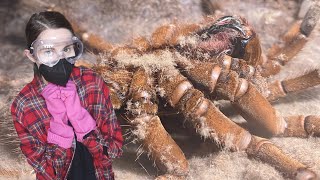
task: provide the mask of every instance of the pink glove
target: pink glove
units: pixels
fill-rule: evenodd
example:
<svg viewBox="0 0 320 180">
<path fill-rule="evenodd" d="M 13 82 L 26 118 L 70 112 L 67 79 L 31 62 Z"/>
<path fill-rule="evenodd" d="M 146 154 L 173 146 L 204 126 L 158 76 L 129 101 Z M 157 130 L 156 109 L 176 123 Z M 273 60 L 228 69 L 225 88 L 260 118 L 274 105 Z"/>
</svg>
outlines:
<svg viewBox="0 0 320 180">
<path fill-rule="evenodd" d="M 81 142 L 83 141 L 83 137 L 91 131 L 96 129 L 96 122 L 85 108 L 83 108 L 80 102 L 80 99 L 78 95 L 76 87 L 73 81 L 68 81 L 68 82 L 65 87 L 60 87 L 61 91 L 61 97 L 64 102 L 67 112 L 67 116 L 75 131 L 77 138 L 78 141 Z"/>
<path fill-rule="evenodd" d="M 74 136 L 73 128 L 72 127 L 68 125 L 68 121 L 67 117 L 66 108 L 63 101 L 61 100 L 59 87 L 51 83 L 47 83 L 49 84 L 43 89 L 42 93 L 41 93 L 44 98 L 45 99 L 48 111 L 52 114 L 52 118 L 50 121 L 50 129 L 49 127 L 48 132 L 47 141 L 50 143 L 57 144 L 57 145 L 66 149 L 71 147 Z"/>
</svg>

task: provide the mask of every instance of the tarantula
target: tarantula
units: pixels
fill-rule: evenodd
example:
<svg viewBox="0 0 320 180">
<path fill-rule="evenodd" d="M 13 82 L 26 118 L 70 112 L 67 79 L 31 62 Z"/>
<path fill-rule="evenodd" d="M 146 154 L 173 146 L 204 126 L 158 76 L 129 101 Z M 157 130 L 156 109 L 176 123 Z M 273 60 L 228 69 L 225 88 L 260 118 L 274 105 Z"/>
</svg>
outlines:
<svg viewBox="0 0 320 180">
<path fill-rule="evenodd" d="M 295 24 L 285 36 L 286 43 L 283 47 L 274 46 L 270 54 L 263 57 L 258 36 L 245 19 L 235 16 L 227 16 L 217 19 L 209 17 L 205 18 L 203 22 L 198 24 L 171 24 L 162 26 L 155 30 L 150 39 L 139 37 L 135 39 L 130 43 L 122 46 L 115 46 L 108 43 L 96 35 L 88 33 L 73 23 L 73 27 L 87 45 L 97 52 L 105 52 L 104 59 L 95 65 L 88 65 L 102 76 L 110 88 L 110 95 L 115 110 L 126 106 L 128 123 L 134 128 L 133 132 L 136 136 L 137 140 L 142 143 L 144 149 L 154 161 L 158 168 L 168 173 L 158 178 L 183 177 L 188 173 L 188 163 L 182 151 L 164 128 L 157 114 L 158 110 L 158 97 L 164 100 L 183 115 L 202 137 L 213 140 L 217 143 L 228 148 L 233 151 L 244 151 L 251 157 L 259 159 L 272 165 L 287 177 L 299 179 L 316 179 L 317 175 L 306 166 L 283 153 L 282 151 L 266 139 L 253 135 L 229 119 L 212 102 L 219 99 L 229 100 L 238 109 L 240 114 L 253 126 L 264 130 L 254 133 L 263 137 L 280 136 L 294 136 L 299 137 L 320 136 L 320 116 L 299 116 L 283 117 L 271 106 L 270 102 L 291 92 L 300 90 L 320 84 L 320 71 L 316 70 L 299 77 L 269 84 L 266 80 L 268 76 L 278 73 L 281 67 L 297 54 L 306 42 L 318 19 L 319 5 L 312 6 L 302 21 Z"/>
</svg>

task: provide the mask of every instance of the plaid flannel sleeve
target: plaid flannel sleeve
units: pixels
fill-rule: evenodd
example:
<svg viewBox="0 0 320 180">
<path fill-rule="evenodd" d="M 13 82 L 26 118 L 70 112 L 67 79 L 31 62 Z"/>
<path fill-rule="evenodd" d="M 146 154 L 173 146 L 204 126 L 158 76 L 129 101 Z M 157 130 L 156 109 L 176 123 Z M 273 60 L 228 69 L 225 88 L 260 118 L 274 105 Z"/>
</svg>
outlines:
<svg viewBox="0 0 320 180">
<path fill-rule="evenodd" d="M 11 110 L 14 126 L 20 140 L 20 147 L 22 152 L 25 156 L 29 164 L 32 166 L 36 173 L 37 179 L 59 179 L 59 169 L 55 168 L 54 161 L 61 158 L 65 154 L 65 150 L 61 148 L 54 144 L 47 143 L 35 138 L 21 122 L 24 117 L 22 112 L 16 113 L 16 107 L 13 103 Z M 16 115 L 19 114 L 19 118 L 18 115 Z"/>
<path fill-rule="evenodd" d="M 107 150 L 109 157 L 113 158 L 118 157 L 122 155 L 122 149 L 123 139 L 120 125 L 118 120 L 117 119 L 115 112 L 112 106 L 111 100 L 109 94 L 109 90 L 107 86 L 101 78 L 102 82 L 102 90 L 106 101 L 105 102 L 105 106 L 106 110 L 104 116 L 102 125 L 101 130 L 104 138 L 108 144 Z"/>
</svg>

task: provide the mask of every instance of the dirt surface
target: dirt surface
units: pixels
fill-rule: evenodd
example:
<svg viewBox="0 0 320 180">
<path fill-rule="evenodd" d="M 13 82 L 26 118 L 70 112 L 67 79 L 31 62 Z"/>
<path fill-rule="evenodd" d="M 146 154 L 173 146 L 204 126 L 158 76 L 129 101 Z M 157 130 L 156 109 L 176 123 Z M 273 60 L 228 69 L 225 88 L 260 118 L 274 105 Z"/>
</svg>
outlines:
<svg viewBox="0 0 320 180">
<path fill-rule="evenodd" d="M 138 35 L 149 36 L 153 29 L 163 24 L 174 21 L 191 22 L 200 22 L 204 13 L 199 0 L 156 0 L 152 1 L 132 0 L 117 1 L 113 0 L 95 0 L 91 1 L 77 0 L 67 2 L 60 0 L 5 0 L 0 2 L 0 43 L 0 108 L 0 179 L 35 179 L 31 169 L 19 151 L 15 133 L 9 113 L 9 107 L 14 97 L 25 84 L 31 81 L 33 76 L 32 65 L 22 54 L 25 47 L 24 30 L 26 22 L 32 13 L 44 10 L 49 6 L 55 5 L 66 9 L 76 21 L 91 32 L 96 33 L 113 43 L 123 43 Z M 272 166 L 250 159 L 242 152 L 232 153 L 223 150 L 218 152 L 211 142 L 203 141 L 199 136 L 193 136 L 187 128 L 183 128 L 181 117 L 174 122 L 164 121 L 165 126 L 183 150 L 190 164 L 190 172 L 187 179 L 284 179 Z M 316 1 L 306 0 L 301 6 L 301 1 L 267 0 L 225 0 L 218 3 L 220 8 L 215 11 L 215 15 L 240 15 L 246 18 L 255 29 L 261 39 L 264 52 L 270 48 L 272 44 L 280 41 L 280 37 L 295 20 L 302 17 L 309 4 Z M 152 179 L 156 176 L 162 174 L 153 165 L 144 153 L 137 160 L 136 151 L 139 145 L 129 144 L 124 147 L 124 153 L 123 157 L 114 161 L 114 169 L 117 179 Z M 319 24 L 311 35 L 305 48 L 272 79 L 283 79 L 300 75 L 310 70 L 320 68 L 320 29 Z M 320 175 L 320 138 L 310 138 L 306 139 L 294 138 L 272 138 L 271 141 L 282 148 L 288 154 L 308 165 Z M 274 107 L 284 116 L 297 114 L 310 115 L 320 115 L 320 87 L 318 86 L 302 92 L 293 94 L 274 103 Z M 243 119 L 235 114 L 233 110 L 227 107 L 221 109 L 232 119 L 238 121 Z M 174 120 L 172 116 L 162 115 L 162 119 Z M 88 53 L 85 57 L 92 58 Z"/>
</svg>

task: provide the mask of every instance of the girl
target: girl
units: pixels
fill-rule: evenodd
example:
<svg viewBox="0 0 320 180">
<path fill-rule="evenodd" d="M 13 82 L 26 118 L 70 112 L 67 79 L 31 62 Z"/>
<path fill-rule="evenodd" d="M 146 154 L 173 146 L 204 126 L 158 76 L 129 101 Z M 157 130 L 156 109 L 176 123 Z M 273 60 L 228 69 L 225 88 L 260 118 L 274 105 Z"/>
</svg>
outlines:
<svg viewBox="0 0 320 180">
<path fill-rule="evenodd" d="M 37 179 L 74 179 L 79 180 L 114 179 L 110 158 L 120 157 L 122 150 L 122 137 L 121 130 L 110 101 L 109 90 L 101 77 L 91 70 L 82 67 L 78 68 L 74 66 L 75 61 L 81 56 L 83 49 L 82 42 L 76 37 L 70 24 L 63 15 L 57 12 L 43 12 L 32 15 L 25 29 L 28 49 L 24 51 L 26 56 L 34 63 L 34 79 L 24 87 L 14 100 L 11 109 L 14 125 L 21 142 L 21 149 L 28 162 L 35 170 Z"/>
</svg>

